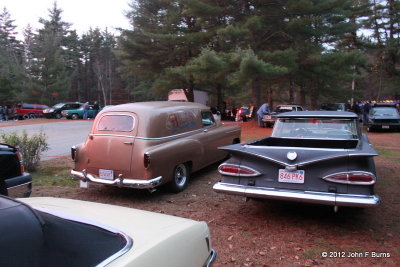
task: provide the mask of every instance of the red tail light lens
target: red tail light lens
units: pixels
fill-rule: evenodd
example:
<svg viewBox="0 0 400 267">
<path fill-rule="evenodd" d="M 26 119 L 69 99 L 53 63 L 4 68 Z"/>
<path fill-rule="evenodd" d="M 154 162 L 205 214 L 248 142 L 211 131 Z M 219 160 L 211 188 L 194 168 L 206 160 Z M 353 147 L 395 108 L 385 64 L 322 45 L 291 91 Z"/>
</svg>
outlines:
<svg viewBox="0 0 400 267">
<path fill-rule="evenodd" d="M 24 168 L 23 161 L 21 153 L 17 151 L 16 154 L 18 159 L 20 163 L 20 169 L 22 175 L 24 172 Z"/>
<path fill-rule="evenodd" d="M 151 158 L 149 154 L 147 153 L 145 153 L 144 156 L 144 167 L 147 169 L 150 165 Z"/>
<path fill-rule="evenodd" d="M 232 164 L 221 164 L 218 169 L 219 172 L 224 175 L 237 176 L 257 176 L 262 174 L 251 168 L 243 166 Z"/>
<path fill-rule="evenodd" d="M 371 185 L 375 183 L 376 181 L 376 177 L 373 173 L 367 172 L 360 172 L 354 171 L 356 172 L 348 172 L 338 173 L 326 176 L 321 179 L 323 179 L 331 182 L 347 184 L 362 185 Z"/>
</svg>

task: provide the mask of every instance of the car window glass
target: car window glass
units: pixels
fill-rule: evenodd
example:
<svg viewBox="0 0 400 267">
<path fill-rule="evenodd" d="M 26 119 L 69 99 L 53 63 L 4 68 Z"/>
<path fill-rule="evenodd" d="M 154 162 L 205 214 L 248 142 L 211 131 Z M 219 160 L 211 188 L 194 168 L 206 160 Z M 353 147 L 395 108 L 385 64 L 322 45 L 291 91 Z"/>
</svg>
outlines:
<svg viewBox="0 0 400 267">
<path fill-rule="evenodd" d="M 298 138 L 333 139 L 356 139 L 358 136 L 357 125 L 357 121 L 352 119 L 328 119 L 324 118 L 318 119 L 303 118 L 299 119 L 292 119 L 280 118 L 276 123 L 273 132 L 271 136 L 276 137 Z"/>
<path fill-rule="evenodd" d="M 132 116 L 124 115 L 107 115 L 103 117 L 102 117 L 99 123 L 98 122 L 97 130 L 100 131 L 106 131 L 125 132 L 129 132 L 133 130 L 134 126 L 134 119 Z"/>
<path fill-rule="evenodd" d="M 34 109 L 34 105 L 32 104 L 23 104 L 21 108 L 24 109 Z"/>
<path fill-rule="evenodd" d="M 64 105 L 61 103 L 59 104 L 57 104 L 52 107 L 55 108 L 57 109 L 62 107 Z"/>
<path fill-rule="evenodd" d="M 209 126 L 215 124 L 215 123 L 212 113 L 209 111 L 203 111 L 202 114 L 202 120 L 203 126 Z"/>
<path fill-rule="evenodd" d="M 371 110 L 371 114 L 375 116 L 397 116 L 398 114 L 396 108 L 386 107 L 377 107 L 379 108 L 374 108 Z"/>
</svg>

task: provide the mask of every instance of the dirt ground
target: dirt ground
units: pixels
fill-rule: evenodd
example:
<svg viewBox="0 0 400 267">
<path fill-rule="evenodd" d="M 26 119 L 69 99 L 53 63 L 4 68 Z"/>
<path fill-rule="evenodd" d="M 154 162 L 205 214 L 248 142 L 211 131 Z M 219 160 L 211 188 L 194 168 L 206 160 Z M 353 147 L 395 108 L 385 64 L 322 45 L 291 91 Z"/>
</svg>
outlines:
<svg viewBox="0 0 400 267">
<path fill-rule="evenodd" d="M 376 158 L 376 162 L 379 180 L 376 186 L 376 192 L 381 196 L 382 204 L 377 208 L 360 209 L 340 208 L 338 213 L 333 213 L 333 207 L 274 201 L 259 201 L 251 200 L 247 202 L 241 197 L 215 193 L 211 188 L 219 179 L 216 164 L 194 174 L 187 189 L 179 194 L 172 194 L 162 188 L 153 193 L 146 191 L 100 186 L 96 185 L 84 190 L 78 186 L 58 187 L 35 187 L 32 197 L 39 196 L 63 197 L 118 205 L 163 213 L 207 222 L 211 230 L 213 246 L 218 253 L 215 266 L 315 266 L 400 266 L 400 198 L 398 192 L 400 183 L 398 177 L 400 170 L 400 154 L 399 133 L 368 133 L 370 140 L 378 151 L 382 151 L 382 155 Z M 256 122 L 242 122 L 242 140 L 245 141 L 270 135 L 271 129 L 257 127 Z M 71 160 L 66 156 L 44 164 L 73 166 Z"/>
</svg>

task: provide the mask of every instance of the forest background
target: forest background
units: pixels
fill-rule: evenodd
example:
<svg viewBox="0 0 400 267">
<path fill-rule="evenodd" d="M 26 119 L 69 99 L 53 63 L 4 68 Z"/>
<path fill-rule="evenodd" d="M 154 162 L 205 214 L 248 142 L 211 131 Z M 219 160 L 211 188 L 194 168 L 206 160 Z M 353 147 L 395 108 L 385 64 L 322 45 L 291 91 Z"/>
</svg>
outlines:
<svg viewBox="0 0 400 267">
<path fill-rule="evenodd" d="M 55 1 L 46 17 L 38 18 L 41 27 L 36 30 L 27 25 L 22 34 L 18 33 L 12 16 L 5 6 L 0 14 L 0 105 L 11 105 L 24 102 L 52 105 L 63 101 L 97 101 L 102 105 L 151 100 L 166 100 L 169 90 L 179 88 L 184 90 L 189 100 L 193 100 L 193 90 L 207 91 L 210 97 L 210 104 L 222 109 L 226 102 L 230 106 L 250 105 L 258 106 L 267 101 L 271 107 L 279 103 L 298 103 L 310 109 L 316 108 L 319 103 L 328 101 L 373 100 L 400 99 L 400 0 L 137 0 L 130 2 L 126 17 L 131 24 L 131 29 L 119 29 L 118 35 L 95 28 L 79 36 L 69 23 L 63 20 L 62 11 Z"/>
</svg>

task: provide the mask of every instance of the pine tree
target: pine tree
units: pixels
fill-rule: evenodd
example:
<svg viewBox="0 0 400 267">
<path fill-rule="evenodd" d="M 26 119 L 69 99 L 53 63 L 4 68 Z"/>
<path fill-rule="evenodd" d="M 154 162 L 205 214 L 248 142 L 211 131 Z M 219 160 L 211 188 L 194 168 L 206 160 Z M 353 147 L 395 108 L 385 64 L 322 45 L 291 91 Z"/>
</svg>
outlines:
<svg viewBox="0 0 400 267">
<path fill-rule="evenodd" d="M 21 43 L 17 40 L 14 21 L 11 17 L 11 15 L 5 7 L 0 15 L 0 102 L 9 104 L 10 105 L 23 100 L 24 82 L 26 79 L 22 65 L 22 48 Z"/>
<path fill-rule="evenodd" d="M 41 23 L 43 27 L 36 36 L 32 53 L 36 60 L 35 63 L 32 67 L 32 71 L 40 87 L 40 91 L 32 92 L 43 103 L 54 103 L 66 98 L 70 87 L 70 70 L 68 69 L 69 63 L 67 59 L 67 54 L 66 47 L 68 47 L 68 39 L 70 23 L 63 22 L 61 16 L 62 10 L 58 8 L 56 3 L 54 3 L 53 8 L 49 10 L 49 19 L 40 18 L 39 22 Z"/>
</svg>

